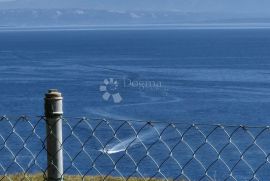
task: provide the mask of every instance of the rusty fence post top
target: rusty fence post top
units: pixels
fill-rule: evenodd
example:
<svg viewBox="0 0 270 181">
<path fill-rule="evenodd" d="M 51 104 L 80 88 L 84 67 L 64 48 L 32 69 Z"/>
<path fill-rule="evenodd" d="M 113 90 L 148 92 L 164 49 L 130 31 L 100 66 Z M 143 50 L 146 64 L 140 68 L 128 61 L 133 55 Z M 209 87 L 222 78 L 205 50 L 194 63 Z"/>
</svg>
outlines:
<svg viewBox="0 0 270 181">
<path fill-rule="evenodd" d="M 58 98 L 62 99 L 62 95 L 61 92 L 60 92 L 56 89 L 50 89 L 49 88 L 48 93 L 45 94 L 45 98 L 50 98 L 48 99 L 53 98 L 55 98 L 60 99 Z"/>
<path fill-rule="evenodd" d="M 49 89 L 47 93 L 45 95 L 45 99 L 44 97 L 45 103 L 45 116 L 48 117 L 63 115 L 63 107 L 62 102 L 63 98 L 61 93 L 56 89 Z"/>
</svg>

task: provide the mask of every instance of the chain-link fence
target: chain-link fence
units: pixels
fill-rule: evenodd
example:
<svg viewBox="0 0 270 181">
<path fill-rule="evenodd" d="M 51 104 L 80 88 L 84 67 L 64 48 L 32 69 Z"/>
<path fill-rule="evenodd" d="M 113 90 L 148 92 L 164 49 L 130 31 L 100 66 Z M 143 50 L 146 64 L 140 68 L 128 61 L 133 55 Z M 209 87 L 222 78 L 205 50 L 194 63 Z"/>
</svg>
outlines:
<svg viewBox="0 0 270 181">
<path fill-rule="evenodd" d="M 46 123 L 42 117 L 32 118 L 31 119 L 25 116 L 21 116 L 17 118 L 12 117 L 2 116 L 0 119 L 0 180 L 21 180 L 21 178 L 30 179 L 27 174 L 33 173 L 37 173 L 42 174 L 42 178 L 46 176 L 47 159 L 46 156 L 46 145 L 45 141 L 46 137 Z M 19 176 L 16 174 L 22 174 Z"/>
<path fill-rule="evenodd" d="M 138 121 L 74 118 L 63 118 L 63 136 L 62 147 L 64 160 L 63 174 L 69 176 L 73 175 L 72 179 L 107 180 L 120 179 L 125 180 L 137 178 L 144 180 L 152 179 L 169 180 L 261 180 L 270 180 L 270 164 L 269 160 L 270 146 L 270 132 L 269 127 L 227 126 L 223 125 L 189 124 Z M 0 123 L 0 175 L 2 180 L 18 180 L 22 179 L 31 180 L 35 176 L 40 179 L 47 179 L 47 150 L 46 119 L 42 117 L 30 118 L 23 116 L 16 119 L 2 117 Z"/>
<path fill-rule="evenodd" d="M 84 118 L 72 121 L 68 119 L 64 119 L 64 145 L 65 169 L 64 173 L 69 174 L 77 174 L 83 176 L 89 175 L 118 176 L 124 179 L 133 177 L 146 178 L 159 178 L 167 180 L 265 180 L 270 180 L 270 166 L 269 162 L 270 144 L 270 134 L 269 127 L 226 126 L 220 125 L 187 124 L 156 122 L 93 120 Z"/>
<path fill-rule="evenodd" d="M 0 180 L 91 180 L 95 181 L 104 180 L 116 181 L 125 180 L 137 181 L 144 180 L 189 180 L 193 181 L 202 180 L 244 180 L 259 180 L 266 181 L 270 180 L 270 131 L 268 126 L 247 126 L 225 125 L 195 124 L 186 124 L 175 122 L 139 121 L 62 117 L 62 99 L 61 94 L 52 90 L 45 98 L 45 116 L 31 118 L 23 116 L 17 118 L 4 116 L 0 118 Z"/>
</svg>

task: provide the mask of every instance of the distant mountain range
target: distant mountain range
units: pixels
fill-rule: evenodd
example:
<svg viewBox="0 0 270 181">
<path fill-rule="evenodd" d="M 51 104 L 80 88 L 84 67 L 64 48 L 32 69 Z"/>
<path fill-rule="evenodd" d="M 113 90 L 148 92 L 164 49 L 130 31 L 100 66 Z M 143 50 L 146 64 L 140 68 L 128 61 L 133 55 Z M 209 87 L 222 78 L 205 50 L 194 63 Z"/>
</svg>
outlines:
<svg viewBox="0 0 270 181">
<path fill-rule="evenodd" d="M 20 27 L 35 26 L 58 26 L 97 25 L 131 25 L 158 24 L 175 24 L 198 23 L 202 24 L 213 23 L 270 23 L 270 17 L 265 17 L 255 16 L 249 17 L 248 15 L 238 14 L 207 13 L 196 13 L 176 11 L 159 11 L 114 11 L 102 10 L 80 9 L 0 9 L 0 26 L 16 26 Z"/>
</svg>

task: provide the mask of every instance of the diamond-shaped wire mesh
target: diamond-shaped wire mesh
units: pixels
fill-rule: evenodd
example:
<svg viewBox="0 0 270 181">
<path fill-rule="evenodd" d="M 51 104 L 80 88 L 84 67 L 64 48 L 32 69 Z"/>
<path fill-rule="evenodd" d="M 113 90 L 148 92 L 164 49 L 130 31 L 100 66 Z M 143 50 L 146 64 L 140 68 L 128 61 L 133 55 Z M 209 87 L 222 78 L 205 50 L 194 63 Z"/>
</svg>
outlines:
<svg viewBox="0 0 270 181">
<path fill-rule="evenodd" d="M 68 180 L 114 180 L 113 178 L 120 180 L 131 180 L 135 178 L 143 180 L 189 180 L 193 181 L 202 180 L 237 180 L 241 181 L 250 180 L 260 180 L 265 181 L 270 180 L 270 164 L 269 160 L 270 148 L 270 132 L 269 127 L 264 127 L 224 125 L 190 124 L 159 122 L 152 121 L 150 122 L 140 121 L 72 118 L 63 118 L 63 134 L 64 178 Z M 46 146 L 47 138 L 45 117 L 29 118 L 24 116 L 17 118 L 9 118 L 4 116 L 0 118 L 0 180 L 16 180 L 15 175 L 21 173 L 20 179 L 33 180 L 33 174 L 40 175 L 39 180 L 46 180 L 47 168 L 47 150 Z"/>
<path fill-rule="evenodd" d="M 118 177 L 127 180 L 132 177 L 137 177 L 145 179 L 186 180 L 270 180 L 270 166 L 269 162 L 270 144 L 270 132 L 268 127 L 229 126 L 217 125 L 191 124 L 167 123 L 163 122 L 123 121 L 115 121 L 81 118 L 83 119 L 64 119 L 63 134 L 64 132 L 64 174 L 80 175 L 83 179 L 88 175 L 99 175 L 104 176 L 105 181 L 109 176 Z"/>
<path fill-rule="evenodd" d="M 25 116 L 23 116 L 16 118 L 9 118 L 3 115 L 0 119 L 0 180 L 14 180 L 14 175 L 20 173 L 20 178 L 26 180 L 30 180 L 28 173 L 37 173 L 42 174 L 41 176 L 45 178 L 45 171 L 47 163 L 46 158 L 45 141 L 44 143 L 45 133 L 45 128 L 46 124 L 43 118 L 38 117 L 34 119 L 31 119 Z"/>
</svg>

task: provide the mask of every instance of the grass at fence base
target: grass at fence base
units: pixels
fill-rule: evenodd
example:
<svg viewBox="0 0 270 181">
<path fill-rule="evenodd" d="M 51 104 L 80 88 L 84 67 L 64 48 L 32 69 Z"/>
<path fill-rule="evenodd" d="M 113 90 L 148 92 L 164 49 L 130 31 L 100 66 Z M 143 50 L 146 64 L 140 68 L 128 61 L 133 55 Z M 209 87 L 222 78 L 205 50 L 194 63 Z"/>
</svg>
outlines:
<svg viewBox="0 0 270 181">
<path fill-rule="evenodd" d="M 26 180 L 35 181 L 40 181 L 44 180 L 44 175 L 42 174 L 21 174 L 13 174 L 15 175 L 0 176 L 0 180 L 7 181 L 5 180 L 11 181 L 9 180 L 16 181 Z M 71 175 L 65 175 L 64 177 L 64 181 L 78 181 L 83 179 L 86 181 L 103 181 L 104 179 L 104 177 L 100 176 L 87 176 L 83 178 L 81 176 Z M 143 181 L 147 180 L 152 181 L 164 181 L 164 179 L 153 179 L 141 178 L 137 178 L 133 177 L 135 178 L 130 178 L 129 181 Z M 108 177 L 104 180 L 107 181 L 125 181 L 126 179 L 121 178 L 117 177 Z M 178 180 L 181 181 L 185 181 L 183 180 Z"/>
</svg>

